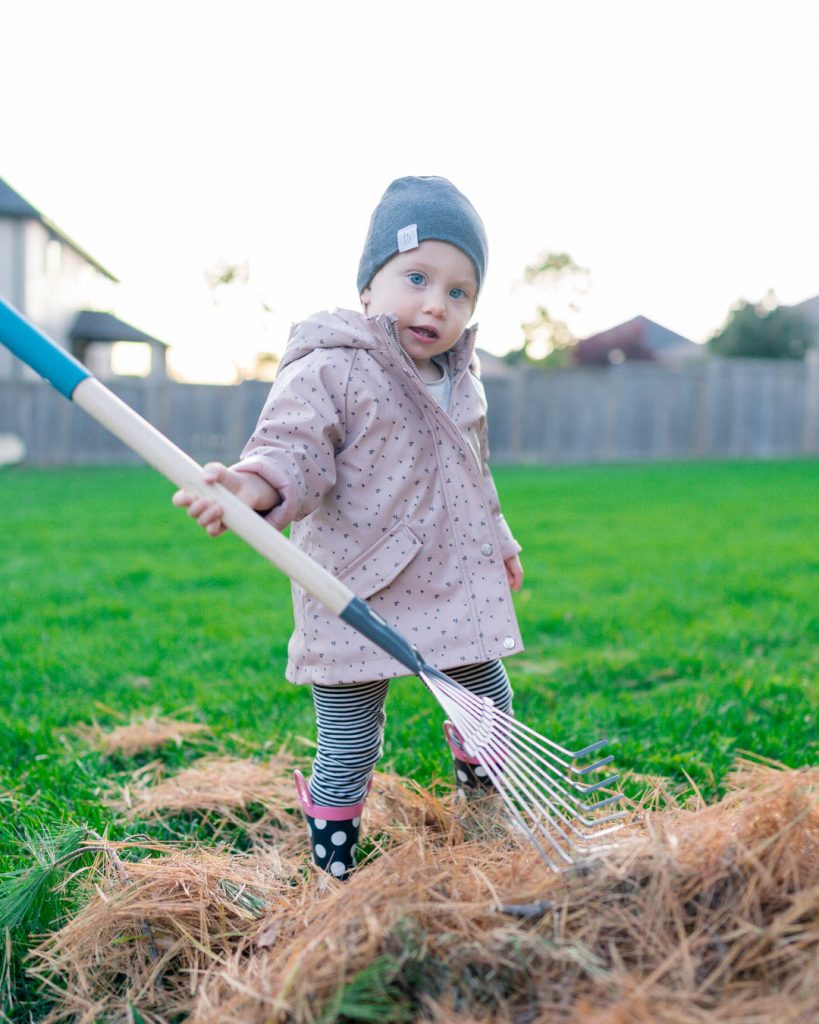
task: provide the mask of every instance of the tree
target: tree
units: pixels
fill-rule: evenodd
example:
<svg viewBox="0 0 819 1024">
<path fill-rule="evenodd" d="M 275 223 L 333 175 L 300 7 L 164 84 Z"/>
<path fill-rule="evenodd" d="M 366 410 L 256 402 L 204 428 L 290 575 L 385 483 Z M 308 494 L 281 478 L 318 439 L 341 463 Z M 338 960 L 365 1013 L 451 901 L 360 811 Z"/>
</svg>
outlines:
<svg viewBox="0 0 819 1024">
<path fill-rule="evenodd" d="M 562 297 L 567 312 L 556 315 L 543 302 L 538 302 L 532 319 L 521 324 L 524 340 L 522 347 L 512 351 L 504 358 L 511 364 L 529 363 L 544 366 L 559 366 L 568 363 L 570 350 L 577 340 L 566 320 L 566 314 L 578 311 L 573 299 Z M 554 296 L 570 287 L 575 293 L 586 292 L 588 285 L 588 270 L 578 265 L 567 252 L 543 252 L 524 269 L 523 285 L 541 292 L 551 292 Z"/>
<path fill-rule="evenodd" d="M 271 315 L 276 313 L 251 272 L 249 261 L 238 263 L 227 260 L 220 260 L 204 271 L 205 281 L 210 292 L 215 314 L 216 328 L 224 339 L 224 349 L 234 366 L 237 380 L 250 379 L 272 380 L 275 376 L 279 361 L 279 355 L 268 342 Z"/>
<path fill-rule="evenodd" d="M 773 292 L 769 292 L 758 304 L 740 300 L 732 309 L 722 329 L 711 337 L 708 342 L 709 349 L 716 355 L 728 357 L 745 357 L 803 359 L 811 343 L 812 331 L 806 319 L 797 311 L 777 305 Z"/>
</svg>

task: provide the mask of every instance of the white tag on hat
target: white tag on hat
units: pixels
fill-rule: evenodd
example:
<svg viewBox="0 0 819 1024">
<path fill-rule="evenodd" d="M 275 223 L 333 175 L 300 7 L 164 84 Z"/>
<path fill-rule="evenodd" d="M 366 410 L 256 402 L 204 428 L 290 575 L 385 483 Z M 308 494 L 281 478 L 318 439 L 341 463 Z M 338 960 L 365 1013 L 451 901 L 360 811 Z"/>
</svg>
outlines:
<svg viewBox="0 0 819 1024">
<path fill-rule="evenodd" d="M 403 252 L 419 247 L 417 231 L 417 224 L 411 224 L 398 230 L 397 235 L 398 251 Z"/>
</svg>

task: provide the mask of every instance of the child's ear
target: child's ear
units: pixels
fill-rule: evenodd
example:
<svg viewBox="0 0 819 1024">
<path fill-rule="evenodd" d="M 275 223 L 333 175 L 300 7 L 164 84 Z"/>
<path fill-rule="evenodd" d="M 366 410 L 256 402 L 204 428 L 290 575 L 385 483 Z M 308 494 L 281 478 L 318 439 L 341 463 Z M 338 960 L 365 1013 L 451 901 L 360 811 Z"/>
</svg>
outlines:
<svg viewBox="0 0 819 1024">
<path fill-rule="evenodd" d="M 370 300 L 371 294 L 371 290 L 368 286 L 360 295 L 360 300 L 363 312 L 367 316 Z"/>
</svg>

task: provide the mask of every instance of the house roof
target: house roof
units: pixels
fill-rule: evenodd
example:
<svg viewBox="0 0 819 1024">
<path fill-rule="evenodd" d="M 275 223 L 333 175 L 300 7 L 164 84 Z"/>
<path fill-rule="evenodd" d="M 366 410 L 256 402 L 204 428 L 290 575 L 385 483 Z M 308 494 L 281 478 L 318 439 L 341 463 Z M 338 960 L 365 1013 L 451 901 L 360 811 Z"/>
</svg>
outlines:
<svg viewBox="0 0 819 1024">
<path fill-rule="evenodd" d="M 91 310 L 81 310 L 76 316 L 69 332 L 69 340 L 74 341 L 97 342 L 117 342 L 126 341 L 156 343 L 162 345 L 168 344 L 119 319 L 111 313 Z"/>
<path fill-rule="evenodd" d="M 501 358 L 483 349 L 477 348 L 476 353 L 480 362 L 481 376 L 485 377 L 511 376 L 513 372 L 507 363 Z"/>
<path fill-rule="evenodd" d="M 14 190 L 4 179 L 0 178 L 0 217 L 37 220 L 53 235 L 72 249 L 85 260 L 112 281 L 117 282 L 117 278 L 61 230 L 35 207 Z"/>
<path fill-rule="evenodd" d="M 662 354 L 671 350 L 690 347 L 701 348 L 695 342 L 641 315 L 582 340 L 587 343 L 593 341 L 602 344 L 609 342 L 615 346 L 622 340 L 629 338 L 637 339 L 657 354 Z"/>
<path fill-rule="evenodd" d="M 819 328 L 819 294 L 793 306 L 790 308 L 800 313 L 815 327 Z"/>
<path fill-rule="evenodd" d="M 9 186 L 4 180 L 0 177 L 0 216 L 40 219 L 41 215 L 35 208 Z"/>
<path fill-rule="evenodd" d="M 666 360 L 673 361 L 701 356 L 706 348 L 639 314 L 639 316 L 579 341 L 572 349 L 572 361 L 576 363 L 605 365 L 612 360 L 612 354 L 619 350 L 623 358 L 629 360 Z"/>
</svg>

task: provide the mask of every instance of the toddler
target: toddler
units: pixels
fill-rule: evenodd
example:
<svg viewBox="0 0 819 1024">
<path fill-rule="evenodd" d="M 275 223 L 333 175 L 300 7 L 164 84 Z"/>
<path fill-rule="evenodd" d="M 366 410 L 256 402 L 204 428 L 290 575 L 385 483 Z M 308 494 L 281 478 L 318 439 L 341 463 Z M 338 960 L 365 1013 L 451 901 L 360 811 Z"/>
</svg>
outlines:
<svg viewBox="0 0 819 1024">
<path fill-rule="evenodd" d="M 519 590 L 523 576 L 518 545 L 506 524 L 487 462 L 486 401 L 474 352 L 476 327 L 468 327 L 487 268 L 487 243 L 483 223 L 469 201 L 446 178 L 406 176 L 391 183 L 373 213 L 357 276 L 362 313 L 339 309 L 318 313 L 293 328 L 277 375 L 253 435 L 235 466 L 208 463 L 204 479 L 224 485 L 281 530 L 291 523 L 291 540 L 353 590 L 435 665 L 480 696 L 489 696 L 504 712 L 511 712 L 512 692 L 501 658 L 523 648 L 509 590 Z M 308 823 L 314 863 L 339 878 L 352 870 L 362 811 L 382 742 L 388 684 L 407 670 L 294 584 L 292 590 L 295 624 L 288 651 L 287 679 L 311 685 L 317 719 L 317 749 L 309 784 L 297 773 L 297 793 Z M 180 491 L 173 498 L 214 537 L 225 530 L 218 503 Z M 490 785 L 483 770 L 459 747 L 457 734 L 447 729 L 459 786 L 476 791 Z"/>
</svg>

